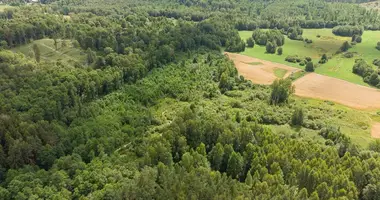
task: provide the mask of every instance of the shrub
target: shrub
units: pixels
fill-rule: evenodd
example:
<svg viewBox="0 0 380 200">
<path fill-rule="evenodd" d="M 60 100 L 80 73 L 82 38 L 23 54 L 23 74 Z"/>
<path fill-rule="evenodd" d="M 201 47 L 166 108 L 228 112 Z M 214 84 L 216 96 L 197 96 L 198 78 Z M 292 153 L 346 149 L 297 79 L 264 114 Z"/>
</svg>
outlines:
<svg viewBox="0 0 380 200">
<path fill-rule="evenodd" d="M 380 50 L 380 42 L 378 42 L 376 48 L 376 49 Z"/>
<path fill-rule="evenodd" d="M 254 47 L 255 43 L 252 37 L 251 37 L 247 39 L 246 44 L 247 42 L 247 47 L 252 48 Z"/>
<path fill-rule="evenodd" d="M 380 59 L 375 59 L 373 62 L 373 64 L 379 67 L 380 67 Z"/>
<path fill-rule="evenodd" d="M 301 61 L 301 59 L 296 55 L 292 55 L 294 56 L 287 56 L 285 59 L 285 61 L 293 63 L 297 63 Z"/>
<path fill-rule="evenodd" d="M 342 52 L 345 52 L 349 49 L 353 47 L 347 42 L 349 41 L 345 41 L 340 48 L 341 53 Z"/>
<path fill-rule="evenodd" d="M 298 27 L 290 27 L 286 32 L 285 34 L 287 35 L 289 39 L 294 40 L 303 40 L 302 36 L 303 32 L 302 28 Z"/>
<path fill-rule="evenodd" d="M 362 37 L 360 36 L 358 36 L 355 41 L 357 43 L 361 43 L 362 41 Z"/>
<path fill-rule="evenodd" d="M 303 123 L 304 117 L 304 113 L 302 108 L 296 108 L 294 112 L 293 111 L 292 119 L 291 121 L 292 125 L 302 125 Z"/>
<path fill-rule="evenodd" d="M 267 42 L 266 47 L 266 52 L 269 53 L 274 54 L 276 51 L 276 45 L 271 42 Z"/>
<path fill-rule="evenodd" d="M 313 42 L 311 39 L 307 39 L 307 38 L 303 41 L 306 42 L 308 44 L 314 43 Z"/>
<path fill-rule="evenodd" d="M 282 47 L 279 47 L 277 50 L 277 54 L 280 55 L 284 54 L 283 53 L 283 51 Z"/>
<path fill-rule="evenodd" d="M 373 73 L 374 70 L 373 70 L 371 66 L 366 63 L 363 59 L 360 59 L 356 60 L 354 65 L 353 68 L 353 73 L 357 74 L 363 77 L 366 77 Z"/>
<path fill-rule="evenodd" d="M 270 99 L 270 103 L 276 105 L 287 102 L 289 97 L 293 92 L 294 94 L 294 87 L 292 86 L 292 82 L 288 79 L 276 79 L 271 86 L 272 90 Z"/>
<path fill-rule="evenodd" d="M 327 63 L 328 62 L 328 58 L 326 54 L 323 54 L 319 62 L 321 64 Z"/>
<path fill-rule="evenodd" d="M 306 64 L 305 71 L 310 72 L 314 72 L 314 66 L 313 62 L 309 62 Z"/>
<path fill-rule="evenodd" d="M 346 54 L 345 52 L 343 56 L 346 58 L 351 58 L 355 55 L 351 52 L 346 52 Z"/>
</svg>

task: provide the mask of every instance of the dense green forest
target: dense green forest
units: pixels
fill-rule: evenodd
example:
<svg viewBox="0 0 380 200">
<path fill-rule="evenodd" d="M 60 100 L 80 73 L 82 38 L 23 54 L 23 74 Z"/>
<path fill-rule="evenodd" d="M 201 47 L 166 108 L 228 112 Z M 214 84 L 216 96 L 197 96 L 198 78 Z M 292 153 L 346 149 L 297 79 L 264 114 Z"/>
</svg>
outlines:
<svg viewBox="0 0 380 200">
<path fill-rule="evenodd" d="M 302 40 L 302 28 L 336 28 L 336 34 L 343 34 L 349 28 L 349 36 L 368 30 L 380 30 L 380 19 L 377 12 L 358 7 L 358 1 L 286 0 L 233 1 L 171 0 L 142 1 L 138 0 L 58 0 L 27 5 L 22 1 L 4 1 L 10 5 L 0 12 L 0 199 L 240 199 L 340 199 L 380 199 L 380 141 L 375 141 L 365 148 L 358 146 L 335 125 L 328 122 L 328 117 L 343 118 L 347 111 L 339 108 L 319 107 L 293 97 L 293 89 L 289 79 L 275 81 L 271 86 L 256 85 L 239 75 L 232 62 L 222 52 L 243 52 L 247 44 L 239 37 L 238 30 L 255 30 L 252 44 L 283 46 L 285 36 L 295 40 Z M 68 51 L 68 46 L 80 52 L 81 57 L 53 59 L 42 51 L 48 45 L 36 42 L 42 39 L 53 40 L 53 52 Z M 359 61 L 353 72 L 365 77 L 374 72 Z M 304 129 L 315 134 L 320 140 L 316 141 L 294 129 Z M 15 50 L 32 44 L 26 55 Z M 280 131 L 271 130 L 270 125 L 282 127 Z M 267 33 L 255 28 L 274 29 Z"/>
</svg>

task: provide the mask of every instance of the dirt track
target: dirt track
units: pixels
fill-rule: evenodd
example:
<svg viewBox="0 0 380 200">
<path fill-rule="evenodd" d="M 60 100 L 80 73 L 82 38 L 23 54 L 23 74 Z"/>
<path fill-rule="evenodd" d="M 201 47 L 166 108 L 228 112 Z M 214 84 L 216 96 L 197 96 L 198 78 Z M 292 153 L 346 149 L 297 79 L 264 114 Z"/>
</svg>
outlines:
<svg viewBox="0 0 380 200">
<path fill-rule="evenodd" d="M 299 96 L 327 100 L 339 103 L 353 108 L 360 109 L 371 109 L 380 108 L 380 91 L 376 89 L 358 85 L 342 80 L 314 73 L 311 73 L 295 81 L 294 84 L 296 88 L 295 94 Z"/>
<path fill-rule="evenodd" d="M 233 60 L 235 65 L 238 70 L 240 75 L 243 75 L 246 79 L 250 80 L 254 83 L 268 85 L 274 83 L 272 82 L 278 78 L 274 75 L 274 70 L 279 68 L 287 70 L 287 72 L 283 78 L 290 76 L 291 74 L 301 70 L 296 68 L 287 66 L 282 64 L 275 63 L 243 55 L 231 53 L 224 53 L 232 60 Z M 249 63 L 259 63 L 254 65 Z"/>
<path fill-rule="evenodd" d="M 380 123 L 374 123 L 371 130 L 371 134 L 372 138 L 380 139 Z"/>
</svg>

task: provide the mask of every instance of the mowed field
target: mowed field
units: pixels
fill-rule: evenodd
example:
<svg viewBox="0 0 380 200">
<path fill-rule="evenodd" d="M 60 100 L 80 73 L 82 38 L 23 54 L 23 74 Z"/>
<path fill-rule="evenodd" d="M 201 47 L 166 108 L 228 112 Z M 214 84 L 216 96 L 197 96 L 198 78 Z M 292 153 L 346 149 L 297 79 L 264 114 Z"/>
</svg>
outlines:
<svg viewBox="0 0 380 200">
<path fill-rule="evenodd" d="M 57 50 L 55 48 L 53 39 L 42 39 L 40 40 L 36 40 L 29 44 L 20 46 L 12 49 L 12 51 L 22 53 L 27 56 L 33 51 L 33 46 L 35 43 L 39 47 L 41 54 L 41 60 L 50 61 L 55 61 L 59 60 L 69 62 L 69 63 L 76 62 L 82 63 L 85 61 L 86 55 L 79 49 L 73 47 L 70 40 L 65 40 L 65 41 L 67 45 L 66 47 L 62 47 L 62 40 L 58 40 Z"/>
<path fill-rule="evenodd" d="M 281 64 L 271 62 L 251 57 L 238 54 L 230 53 L 225 53 L 234 63 L 240 75 L 244 76 L 246 79 L 250 80 L 254 83 L 259 84 L 263 84 L 267 85 L 272 84 L 275 79 L 280 78 L 285 78 L 298 71 L 300 71 L 300 69 Z"/>
<path fill-rule="evenodd" d="M 275 62 L 303 69 L 304 67 L 300 66 L 296 63 L 290 63 L 285 61 L 285 58 L 290 55 L 297 55 L 303 57 L 307 56 L 312 58 L 314 62 L 317 64 L 322 54 L 326 53 L 330 58 L 329 62 L 316 68 L 316 73 L 325 75 L 348 81 L 360 85 L 369 86 L 361 77 L 352 73 L 352 68 L 356 59 L 361 58 L 365 59 L 369 64 L 376 58 L 380 58 L 380 52 L 375 47 L 378 41 L 380 41 L 380 31 L 365 31 L 362 37 L 362 43 L 356 45 L 348 51 L 350 52 L 354 52 L 354 58 L 344 58 L 341 54 L 335 55 L 335 53 L 340 47 L 344 41 L 351 41 L 351 37 L 343 37 L 332 35 L 332 29 L 304 29 L 303 37 L 313 40 L 313 44 L 307 44 L 302 41 L 291 40 L 286 37 L 285 45 L 283 47 L 283 55 L 269 54 L 265 53 L 265 46 L 259 46 L 257 45 L 253 48 L 246 48 L 246 51 L 241 53 L 244 55 Z M 246 39 L 251 37 L 252 31 L 242 31 L 239 32 L 242 39 Z M 318 34 L 321 37 L 317 37 Z"/>
</svg>

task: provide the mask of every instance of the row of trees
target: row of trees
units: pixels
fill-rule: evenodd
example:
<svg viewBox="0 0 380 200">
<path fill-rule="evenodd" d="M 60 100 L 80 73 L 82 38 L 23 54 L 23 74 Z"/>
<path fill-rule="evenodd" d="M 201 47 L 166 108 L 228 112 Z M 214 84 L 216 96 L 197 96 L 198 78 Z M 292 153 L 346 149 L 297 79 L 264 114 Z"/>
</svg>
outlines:
<svg viewBox="0 0 380 200">
<path fill-rule="evenodd" d="M 353 67 L 353 73 L 357 74 L 361 76 L 365 82 L 376 87 L 380 87 L 380 79 L 378 74 L 378 70 L 374 70 L 372 66 L 362 59 L 357 59 Z"/>
<path fill-rule="evenodd" d="M 267 30 L 255 29 L 257 30 L 253 31 L 252 37 L 257 45 L 265 45 L 269 42 L 270 42 L 277 46 L 283 46 L 285 42 L 285 38 L 281 31 L 277 30 L 271 30 L 265 31 Z"/>
<path fill-rule="evenodd" d="M 350 26 L 346 25 L 347 26 L 340 26 L 334 27 L 332 31 L 334 35 L 349 37 L 357 36 L 361 36 L 362 35 L 364 31 L 363 27 L 354 26 Z M 355 40 L 356 42 L 356 39 Z"/>
</svg>

